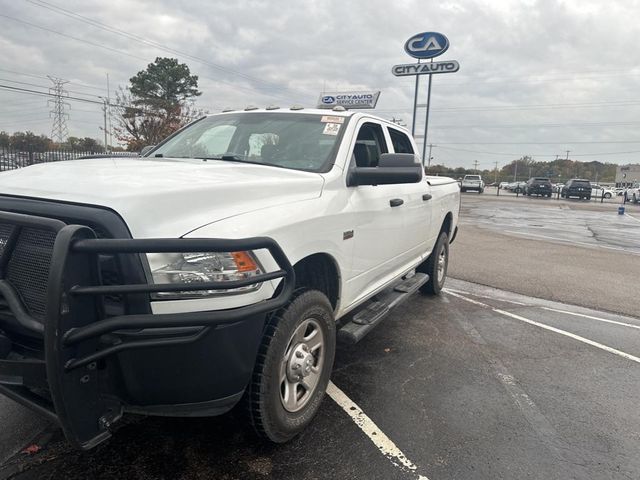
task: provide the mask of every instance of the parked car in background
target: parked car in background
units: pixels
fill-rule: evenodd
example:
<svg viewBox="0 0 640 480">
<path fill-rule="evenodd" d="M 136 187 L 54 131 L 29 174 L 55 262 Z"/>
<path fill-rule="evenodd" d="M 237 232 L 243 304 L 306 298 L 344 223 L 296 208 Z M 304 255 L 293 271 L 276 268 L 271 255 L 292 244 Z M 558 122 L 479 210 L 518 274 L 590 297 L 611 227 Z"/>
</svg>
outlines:
<svg viewBox="0 0 640 480">
<path fill-rule="evenodd" d="M 524 188 L 524 193 L 528 196 L 534 195 L 551 197 L 552 193 L 552 185 L 550 179 L 545 177 L 531 177 L 527 182 Z"/>
<path fill-rule="evenodd" d="M 598 198 L 605 197 L 603 198 L 609 199 L 613 197 L 616 193 L 612 188 L 595 184 L 591 184 L 592 189 L 591 194 L 593 197 Z"/>
<path fill-rule="evenodd" d="M 509 185 L 509 190 L 513 192 L 514 193 L 524 193 L 525 187 L 527 182 L 521 181 L 517 182 L 514 182 Z"/>
<path fill-rule="evenodd" d="M 630 187 L 626 190 L 627 200 L 628 201 L 634 203 L 639 203 L 640 201 L 640 183 L 636 183 L 631 187 Z"/>
<path fill-rule="evenodd" d="M 585 179 L 570 179 L 564 186 L 561 191 L 561 197 L 564 198 L 576 197 L 580 199 L 584 199 L 591 200 L 592 189 L 590 181 Z"/>
<path fill-rule="evenodd" d="M 500 182 L 498 188 L 501 189 L 507 189 L 509 182 Z"/>
<path fill-rule="evenodd" d="M 0 158 L 0 171 L 14 170 L 15 169 L 19 168 L 19 165 L 13 160 L 5 158 Z"/>
<path fill-rule="evenodd" d="M 478 191 L 478 193 L 483 193 L 485 185 L 480 175 L 465 175 L 461 183 L 461 192 L 465 192 L 471 190 Z"/>
</svg>

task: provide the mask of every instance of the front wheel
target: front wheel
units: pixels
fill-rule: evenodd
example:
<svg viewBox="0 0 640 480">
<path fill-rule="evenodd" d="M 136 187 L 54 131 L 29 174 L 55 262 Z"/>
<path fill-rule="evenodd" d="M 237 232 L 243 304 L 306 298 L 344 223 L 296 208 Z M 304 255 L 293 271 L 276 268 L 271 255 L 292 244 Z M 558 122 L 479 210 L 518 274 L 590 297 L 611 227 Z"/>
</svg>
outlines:
<svg viewBox="0 0 640 480">
<path fill-rule="evenodd" d="M 612 198 L 612 194 L 610 193 L 605 193 L 604 196 L 605 199 L 609 199 Z"/>
<path fill-rule="evenodd" d="M 324 294 L 316 290 L 299 290 L 287 305 L 274 314 L 266 327 L 251 381 L 245 394 L 245 402 L 250 422 L 258 435 L 276 443 L 284 443 L 298 434 L 311 422 L 318 410 L 327 388 L 335 355 L 336 329 L 332 306 Z"/>
<path fill-rule="evenodd" d="M 449 251 L 449 239 L 446 232 L 441 232 L 435 246 L 428 259 L 419 266 L 417 271 L 428 274 L 430 280 L 420 288 L 421 292 L 429 294 L 436 295 L 440 293 L 445 284 L 448 267 Z"/>
</svg>

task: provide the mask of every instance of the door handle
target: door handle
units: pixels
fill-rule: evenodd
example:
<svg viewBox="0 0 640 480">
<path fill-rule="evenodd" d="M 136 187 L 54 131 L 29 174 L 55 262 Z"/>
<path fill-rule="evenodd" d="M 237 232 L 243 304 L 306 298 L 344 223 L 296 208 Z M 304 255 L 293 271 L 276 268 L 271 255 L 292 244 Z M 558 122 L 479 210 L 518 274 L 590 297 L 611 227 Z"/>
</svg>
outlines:
<svg viewBox="0 0 640 480">
<path fill-rule="evenodd" d="M 391 199 L 390 202 L 389 201 L 391 207 L 395 207 L 400 206 L 404 203 L 404 200 L 402 199 Z"/>
<path fill-rule="evenodd" d="M 432 195 L 427 193 L 422 195 L 422 199 L 423 201 L 427 201 L 431 199 L 432 199 Z"/>
</svg>

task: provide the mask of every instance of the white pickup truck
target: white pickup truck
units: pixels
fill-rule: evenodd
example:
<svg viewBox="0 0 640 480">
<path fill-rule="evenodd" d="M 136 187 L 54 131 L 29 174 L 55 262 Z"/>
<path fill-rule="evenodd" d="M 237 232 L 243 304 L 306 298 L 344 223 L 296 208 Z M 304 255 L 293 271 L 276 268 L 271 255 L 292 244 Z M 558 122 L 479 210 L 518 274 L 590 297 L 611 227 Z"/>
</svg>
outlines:
<svg viewBox="0 0 640 480">
<path fill-rule="evenodd" d="M 461 192 L 465 192 L 471 190 L 478 191 L 478 193 L 484 193 L 485 184 L 480 175 L 465 175 L 461 182 L 460 188 Z"/>
<path fill-rule="evenodd" d="M 259 434 L 274 442 L 286 442 L 308 425 L 317 411 L 329 381 L 337 339 L 351 345 L 371 331 L 392 308 L 418 290 L 437 295 L 445 282 L 450 244 L 456 236 L 460 196 L 457 183 L 449 178 L 424 176 L 413 138 L 402 128 L 367 113 L 296 109 L 286 110 L 250 110 L 207 116 L 191 124 L 138 158 L 87 159 L 41 164 L 1 174 L 0 181 L 0 392 L 59 423 L 71 443 L 86 450 L 109 438 L 112 425 L 128 412 L 152 415 L 207 416 L 222 414 L 243 400 L 248 419 Z"/>
</svg>

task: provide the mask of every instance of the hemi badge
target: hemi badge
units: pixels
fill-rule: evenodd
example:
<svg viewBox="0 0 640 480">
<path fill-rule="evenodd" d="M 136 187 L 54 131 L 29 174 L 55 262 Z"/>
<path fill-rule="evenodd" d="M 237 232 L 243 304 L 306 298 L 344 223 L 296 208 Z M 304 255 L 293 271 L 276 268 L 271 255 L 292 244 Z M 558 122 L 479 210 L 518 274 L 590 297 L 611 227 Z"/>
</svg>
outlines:
<svg viewBox="0 0 640 480">
<path fill-rule="evenodd" d="M 347 231 L 343 232 L 343 240 L 347 240 L 353 238 L 354 235 L 354 231 L 352 230 Z"/>
</svg>

